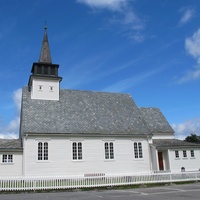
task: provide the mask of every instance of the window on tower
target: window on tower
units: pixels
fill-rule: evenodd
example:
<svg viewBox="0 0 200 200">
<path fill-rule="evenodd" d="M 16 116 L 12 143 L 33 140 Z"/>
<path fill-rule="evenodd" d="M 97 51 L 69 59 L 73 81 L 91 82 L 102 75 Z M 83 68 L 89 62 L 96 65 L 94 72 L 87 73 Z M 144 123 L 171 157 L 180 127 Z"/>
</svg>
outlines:
<svg viewBox="0 0 200 200">
<path fill-rule="evenodd" d="M 39 85 L 38 88 L 39 91 L 42 91 L 43 87 L 42 85 Z"/>
<path fill-rule="evenodd" d="M 45 66 L 44 69 L 44 75 L 48 75 L 48 67 Z"/>
<path fill-rule="evenodd" d="M 49 89 L 52 93 L 54 89 L 54 87 L 53 86 L 49 86 Z"/>
<path fill-rule="evenodd" d="M 51 67 L 50 75 L 51 75 L 55 76 L 56 75 L 56 71 L 55 67 Z"/>
<path fill-rule="evenodd" d="M 37 74 L 41 75 L 42 73 L 42 67 L 41 66 L 37 66 Z"/>
</svg>

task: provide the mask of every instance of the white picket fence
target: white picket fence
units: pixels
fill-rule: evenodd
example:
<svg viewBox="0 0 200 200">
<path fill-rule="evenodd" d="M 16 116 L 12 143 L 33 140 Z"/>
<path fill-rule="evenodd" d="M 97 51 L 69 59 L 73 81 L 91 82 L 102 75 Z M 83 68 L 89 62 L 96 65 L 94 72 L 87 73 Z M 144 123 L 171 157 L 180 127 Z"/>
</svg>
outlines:
<svg viewBox="0 0 200 200">
<path fill-rule="evenodd" d="M 6 191 L 29 190 L 40 190 L 63 189 L 84 188 L 101 187 L 129 185 L 143 184 L 154 183 L 179 182 L 186 181 L 200 181 L 200 172 L 185 172 L 181 173 L 164 173 L 160 174 L 156 173 L 157 174 L 135 175 L 130 175 L 108 176 L 104 176 L 82 177 L 65 177 L 61 176 L 53 177 L 0 177 L 0 191 Z"/>
</svg>

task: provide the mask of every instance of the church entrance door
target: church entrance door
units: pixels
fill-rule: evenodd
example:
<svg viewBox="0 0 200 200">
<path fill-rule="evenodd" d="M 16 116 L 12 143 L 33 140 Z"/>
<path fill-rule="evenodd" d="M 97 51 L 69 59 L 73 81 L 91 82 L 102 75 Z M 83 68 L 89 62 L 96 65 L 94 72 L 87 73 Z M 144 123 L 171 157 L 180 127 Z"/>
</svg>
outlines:
<svg viewBox="0 0 200 200">
<path fill-rule="evenodd" d="M 162 170 L 164 170 L 163 157 L 163 153 L 162 152 L 158 152 L 158 160 L 159 168 L 160 172 Z"/>
</svg>

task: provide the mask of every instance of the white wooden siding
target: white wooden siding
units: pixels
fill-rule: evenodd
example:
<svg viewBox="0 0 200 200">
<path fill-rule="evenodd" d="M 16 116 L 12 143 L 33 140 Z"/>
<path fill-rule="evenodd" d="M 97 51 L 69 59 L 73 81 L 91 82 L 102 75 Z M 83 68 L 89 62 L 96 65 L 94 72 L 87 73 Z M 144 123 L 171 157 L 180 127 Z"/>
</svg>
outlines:
<svg viewBox="0 0 200 200">
<path fill-rule="evenodd" d="M 158 155 L 156 154 L 158 154 L 155 146 L 151 145 L 151 149 L 150 147 L 151 151 L 151 155 L 152 163 L 152 170 L 154 171 L 158 171 Z"/>
<path fill-rule="evenodd" d="M 179 158 L 175 158 L 175 150 L 169 150 L 169 157 L 171 169 L 172 172 L 180 172 L 182 167 L 186 168 L 185 169 L 185 171 L 195 171 L 200 169 L 200 150 L 198 149 L 190 149 L 187 148 L 183 149 L 175 149 L 179 151 Z M 183 150 L 187 150 L 187 158 L 183 158 Z M 194 153 L 195 157 L 193 158 L 191 157 L 190 150 L 194 150 Z"/>
<path fill-rule="evenodd" d="M 156 134 L 153 135 L 152 139 L 174 139 L 175 138 L 173 134 L 170 134 L 168 135 L 156 133 Z"/>
<path fill-rule="evenodd" d="M 21 176 L 22 174 L 22 152 L 12 152 L 8 151 L 10 152 L 0 152 L 0 174 L 1 178 L 3 176 Z M 9 155 L 13 155 L 13 163 L 2 163 L 2 155 L 6 155 L 4 154 Z"/>
<path fill-rule="evenodd" d="M 143 154 L 143 159 L 134 159 L 133 147 L 134 139 L 126 138 L 96 138 L 92 137 L 78 138 L 57 137 L 47 138 L 41 138 L 41 142 L 42 141 L 48 140 L 49 146 L 49 161 L 37 161 L 37 146 L 40 138 L 35 139 L 28 136 L 25 146 L 24 151 L 26 151 L 24 160 L 25 162 L 24 170 L 24 174 L 29 176 L 34 175 L 79 175 L 101 173 L 109 174 L 142 173 L 150 173 L 150 165 L 148 147 L 148 142 L 142 138 L 141 140 L 137 139 L 136 142 L 142 142 Z M 72 160 L 72 143 L 77 140 L 82 142 L 83 158 L 82 160 Z M 114 160 L 105 160 L 104 143 L 108 141 L 112 141 L 114 145 Z"/>
<path fill-rule="evenodd" d="M 53 100 L 59 100 L 59 80 L 50 80 L 38 79 L 34 78 L 32 82 L 31 97 L 33 99 Z M 53 87 L 53 90 L 50 90 L 50 87 Z M 39 86 L 43 87 L 41 88 L 43 89 L 39 89 Z"/>
</svg>

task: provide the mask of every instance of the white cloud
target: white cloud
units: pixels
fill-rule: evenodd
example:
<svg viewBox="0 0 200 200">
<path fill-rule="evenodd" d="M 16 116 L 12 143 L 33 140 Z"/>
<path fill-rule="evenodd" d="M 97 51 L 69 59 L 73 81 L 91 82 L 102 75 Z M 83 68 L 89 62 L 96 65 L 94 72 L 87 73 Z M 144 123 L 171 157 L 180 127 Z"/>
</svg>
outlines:
<svg viewBox="0 0 200 200">
<path fill-rule="evenodd" d="M 18 138 L 19 132 L 19 127 L 20 119 L 19 117 L 15 117 L 14 119 L 10 121 L 9 125 L 0 132 L 0 138 L 5 139 L 14 139 Z"/>
<path fill-rule="evenodd" d="M 141 42 L 144 41 L 144 37 L 145 39 L 144 35 L 139 32 L 135 32 L 134 34 L 130 34 L 129 38 L 132 39 L 137 42 Z"/>
<path fill-rule="evenodd" d="M 136 30 L 140 30 L 144 29 L 144 24 L 143 22 L 132 10 L 126 9 L 125 13 L 124 18 L 122 21 L 123 24 L 130 26 L 131 29 Z"/>
<path fill-rule="evenodd" d="M 184 75 L 177 80 L 177 83 L 180 84 L 191 81 L 191 80 L 195 80 L 200 78 L 200 29 L 199 29 L 190 37 L 186 38 L 185 43 L 185 48 L 188 54 L 192 56 L 196 61 L 197 62 L 196 66 L 192 69 L 187 71 Z"/>
<path fill-rule="evenodd" d="M 187 71 L 184 75 L 177 80 L 178 85 L 179 84 L 182 84 L 188 82 L 192 80 L 196 80 L 200 78 L 200 67 L 199 65 L 195 67 L 195 69 Z"/>
<path fill-rule="evenodd" d="M 78 3 L 82 3 L 92 8 L 93 9 L 106 9 L 116 13 L 115 14 L 115 15 L 108 20 L 109 21 L 111 25 L 116 25 L 116 26 L 119 30 L 120 33 L 124 36 L 128 37 L 128 38 L 137 42 L 141 42 L 144 40 L 144 36 L 141 32 L 145 27 L 145 21 L 139 17 L 136 13 L 132 8 L 130 2 L 129 4 L 129 0 L 77 0 Z"/>
<path fill-rule="evenodd" d="M 19 90 L 14 91 L 12 96 L 14 104 L 15 104 L 16 109 L 16 113 L 14 117 L 10 122 L 7 127 L 0 127 L 0 138 L 13 138 L 13 139 L 18 137 L 19 133 L 20 116 L 21 103 L 21 99 L 22 91 L 21 89 L 17 89 Z"/>
<path fill-rule="evenodd" d="M 181 18 L 179 22 L 180 25 L 183 25 L 191 20 L 195 13 L 195 10 L 191 8 L 187 8 L 185 9 L 181 9 L 182 14 L 183 13 Z"/>
<path fill-rule="evenodd" d="M 18 112 L 20 112 L 21 108 L 21 103 L 22 91 L 23 90 L 19 89 L 13 92 L 13 100 L 17 109 Z"/>
<path fill-rule="evenodd" d="M 78 3 L 83 3 L 91 7 L 92 8 L 108 9 L 115 11 L 120 11 L 123 6 L 127 3 L 127 0 L 77 0 Z"/>
<path fill-rule="evenodd" d="M 1 134 L 0 132 L 0 139 L 16 139 L 19 137 L 15 134 Z"/>
<path fill-rule="evenodd" d="M 197 61 L 200 65 L 200 29 L 199 29 L 192 35 L 194 36 L 186 38 L 185 43 L 185 47 L 188 53 L 194 57 L 194 58 L 198 60 Z"/>
<path fill-rule="evenodd" d="M 175 133 L 175 137 L 178 139 L 185 139 L 185 137 L 186 137 L 192 133 L 199 135 L 200 135 L 200 118 L 194 118 L 196 119 L 192 119 L 179 124 L 172 124 L 172 128 L 174 129 Z"/>
<path fill-rule="evenodd" d="M 19 130 L 20 117 L 16 116 L 13 120 L 11 120 L 9 124 L 6 128 L 7 134 L 16 134 L 20 131 Z"/>
</svg>

